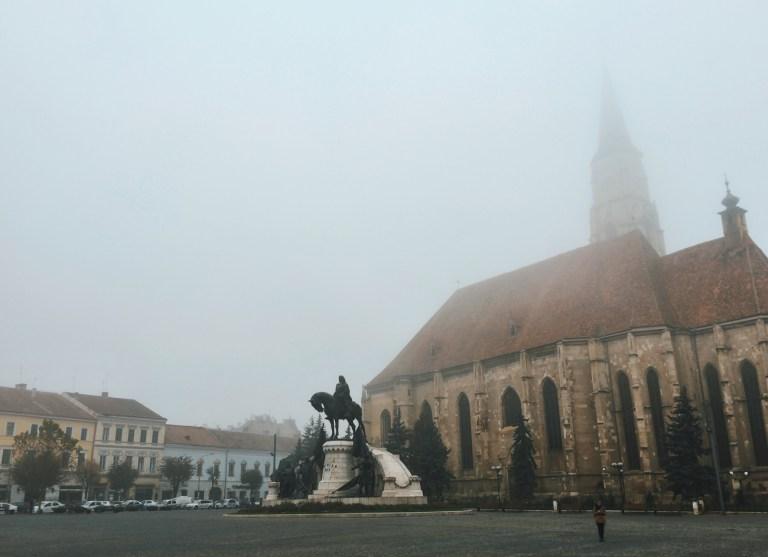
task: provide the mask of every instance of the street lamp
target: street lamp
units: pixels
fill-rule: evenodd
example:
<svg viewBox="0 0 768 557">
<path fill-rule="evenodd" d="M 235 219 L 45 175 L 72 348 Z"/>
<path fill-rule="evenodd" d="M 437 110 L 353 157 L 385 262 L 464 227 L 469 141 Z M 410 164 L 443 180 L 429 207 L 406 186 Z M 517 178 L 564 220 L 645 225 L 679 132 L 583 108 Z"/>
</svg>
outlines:
<svg viewBox="0 0 768 557">
<path fill-rule="evenodd" d="M 499 505 L 499 507 L 503 509 L 502 497 L 501 492 L 501 476 L 502 466 L 497 464 L 490 467 L 491 471 L 495 473 L 496 477 L 497 485 L 497 490 Z"/>
<path fill-rule="evenodd" d="M 621 513 L 623 514 L 625 511 L 625 495 L 624 472 L 624 463 L 620 461 L 618 462 L 612 462 L 611 466 L 616 472 L 618 474 L 621 494 Z"/>
</svg>

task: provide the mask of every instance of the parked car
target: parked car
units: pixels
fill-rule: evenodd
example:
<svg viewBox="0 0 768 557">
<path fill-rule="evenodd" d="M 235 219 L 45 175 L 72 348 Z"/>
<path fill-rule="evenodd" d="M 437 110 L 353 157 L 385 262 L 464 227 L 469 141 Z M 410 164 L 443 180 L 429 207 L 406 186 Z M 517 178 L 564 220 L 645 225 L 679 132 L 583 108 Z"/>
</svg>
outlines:
<svg viewBox="0 0 768 557">
<path fill-rule="evenodd" d="M 66 505 L 58 501 L 43 501 L 40 505 L 36 505 L 33 510 L 33 513 L 38 514 L 38 513 L 42 514 L 55 513 L 64 513 L 66 510 Z"/>
<path fill-rule="evenodd" d="M 5 503 L 0 503 L 0 514 L 14 514 L 19 511 L 17 506 L 10 503 L 7 503 L 3 502 Z"/>
<path fill-rule="evenodd" d="M 189 510 L 208 509 L 212 508 L 213 503 L 209 500 L 195 500 L 186 505 L 185 508 Z"/>
<path fill-rule="evenodd" d="M 105 506 L 103 501 L 93 500 L 88 501 L 81 505 L 83 512 L 90 513 L 101 513 L 107 510 L 107 506 Z"/>
<path fill-rule="evenodd" d="M 159 509 L 159 505 L 156 501 L 152 500 L 145 500 L 143 501 L 142 502 L 142 509 L 148 511 L 156 511 Z"/>
<path fill-rule="evenodd" d="M 117 500 L 119 501 L 112 501 L 110 506 L 110 510 L 115 513 L 121 512 L 125 510 L 125 503 L 122 501 Z"/>
<path fill-rule="evenodd" d="M 231 498 L 227 498 L 229 499 L 224 499 L 216 502 L 215 507 L 217 509 L 235 509 L 240 507 L 239 503 L 237 499 Z"/>
<path fill-rule="evenodd" d="M 123 503 L 125 510 L 130 511 L 134 511 L 143 510 L 143 505 L 141 501 L 135 500 L 128 500 Z"/>
</svg>

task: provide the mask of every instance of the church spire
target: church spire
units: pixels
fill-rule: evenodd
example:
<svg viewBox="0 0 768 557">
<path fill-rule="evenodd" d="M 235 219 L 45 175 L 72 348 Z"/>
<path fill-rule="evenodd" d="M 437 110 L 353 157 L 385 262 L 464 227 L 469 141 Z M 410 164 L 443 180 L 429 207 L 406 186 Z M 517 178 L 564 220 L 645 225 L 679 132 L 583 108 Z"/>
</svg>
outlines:
<svg viewBox="0 0 768 557">
<path fill-rule="evenodd" d="M 592 175 L 593 205 L 591 213 L 591 242 L 605 241 L 633 230 L 640 230 L 659 254 L 665 254 L 664 240 L 655 206 L 651 200 L 646 177 L 642 162 L 642 155 L 632 142 L 609 76 L 604 74 L 598 145 L 597 151 L 592 161 Z"/>
<path fill-rule="evenodd" d="M 637 150 L 632 143 L 622 114 L 617 101 L 610 75 L 605 71 L 603 75 L 602 98 L 598 149 L 595 157 L 605 156 L 612 153 L 621 152 L 636 152 Z"/>
</svg>

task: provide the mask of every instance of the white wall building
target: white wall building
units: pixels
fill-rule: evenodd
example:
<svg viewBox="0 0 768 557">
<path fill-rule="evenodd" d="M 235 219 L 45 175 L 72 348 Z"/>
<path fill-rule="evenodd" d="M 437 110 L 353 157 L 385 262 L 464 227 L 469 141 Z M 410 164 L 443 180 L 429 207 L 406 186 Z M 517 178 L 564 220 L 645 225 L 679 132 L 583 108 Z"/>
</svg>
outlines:
<svg viewBox="0 0 768 557">
<path fill-rule="evenodd" d="M 216 499 L 229 497 L 241 500 L 257 499 L 265 493 L 269 476 L 272 472 L 276 463 L 290 454 L 297 440 L 291 438 L 276 438 L 277 449 L 276 456 L 272 454 L 275 442 L 275 437 L 250 433 L 218 430 L 197 426 L 168 425 L 166 429 L 165 450 L 164 457 L 189 457 L 193 464 L 193 473 L 191 479 L 180 487 L 178 495 L 186 495 L 199 499 Z M 264 479 L 260 493 L 251 493 L 249 488 L 241 483 L 241 477 L 245 472 L 258 467 Z M 170 485 L 164 478 L 161 484 L 162 498 L 168 498 L 173 496 Z M 211 477 L 216 475 L 214 471 L 218 471 L 218 477 Z"/>
</svg>

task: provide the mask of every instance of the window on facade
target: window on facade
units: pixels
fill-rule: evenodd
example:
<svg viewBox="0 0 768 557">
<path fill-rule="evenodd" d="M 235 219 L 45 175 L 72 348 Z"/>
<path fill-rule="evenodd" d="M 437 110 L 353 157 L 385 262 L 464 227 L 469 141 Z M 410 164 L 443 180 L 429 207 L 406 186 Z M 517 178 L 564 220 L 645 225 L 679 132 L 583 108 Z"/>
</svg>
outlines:
<svg viewBox="0 0 768 557">
<path fill-rule="evenodd" d="M 141 429 L 140 432 L 140 443 L 144 444 L 145 443 L 147 442 L 147 430 L 145 429 Z"/>
<path fill-rule="evenodd" d="M 65 429 L 65 435 L 67 438 L 71 438 L 72 436 L 72 427 L 68 426 Z"/>
<path fill-rule="evenodd" d="M 762 403 L 759 382 L 757 376 L 757 372 L 753 364 L 748 361 L 744 361 L 741 366 L 741 372 L 742 382 L 745 394 L 746 403 L 753 448 L 755 457 L 755 464 L 758 466 L 768 466 L 768 443 L 762 409 Z"/>
<path fill-rule="evenodd" d="M 105 471 L 107 467 L 107 456 L 105 455 L 100 455 L 99 460 L 99 467 L 101 471 Z"/>
<path fill-rule="evenodd" d="M 125 463 L 126 463 L 128 467 L 132 468 L 133 466 L 133 457 L 129 455 L 125 457 Z"/>
<path fill-rule="evenodd" d="M 710 412 L 715 435 L 719 463 L 722 468 L 731 468 L 730 446 L 725 417 L 722 394 L 719 376 L 717 369 L 709 363 L 705 368 L 704 372 Z"/>
<path fill-rule="evenodd" d="M 2 452 L 2 456 L 0 460 L 0 465 L 7 466 L 11 465 L 10 464 L 11 456 L 11 449 L 3 449 Z"/>
<path fill-rule="evenodd" d="M 81 428 L 80 436 L 80 440 L 84 441 L 87 440 L 88 433 L 88 429 L 86 428 Z"/>
<path fill-rule="evenodd" d="M 135 440 L 135 429 L 131 428 L 128 431 L 128 437 L 127 441 L 132 444 Z"/>
<path fill-rule="evenodd" d="M 433 416 L 431 406 L 425 399 L 422 403 L 420 411 L 420 418 L 424 419 L 433 420 Z"/>
<path fill-rule="evenodd" d="M 123 428 L 118 426 L 115 430 L 115 441 L 118 442 L 122 442 L 122 438 Z"/>
<path fill-rule="evenodd" d="M 203 460 L 199 459 L 196 464 L 196 476 L 200 478 L 203 474 Z"/>
<path fill-rule="evenodd" d="M 228 476 L 230 477 L 234 477 L 235 473 L 235 462 L 233 461 L 229 461 L 228 464 Z"/>
<path fill-rule="evenodd" d="M 545 423 L 546 427 L 548 448 L 551 450 L 561 450 L 563 445 L 560 419 L 559 405 L 556 384 L 549 378 L 545 378 L 542 384 L 542 393 L 544 405 Z"/>
<path fill-rule="evenodd" d="M 159 440 L 159 430 L 153 430 L 152 433 L 152 444 L 158 444 Z"/>
<path fill-rule="evenodd" d="M 381 412 L 380 419 L 380 428 L 381 442 L 382 446 L 387 442 L 391 428 L 391 417 L 389 411 L 385 409 Z"/>
<path fill-rule="evenodd" d="M 502 395 L 502 405 L 503 425 L 504 427 L 521 425 L 523 419 L 521 402 L 519 397 L 513 388 L 507 388 Z"/>
<path fill-rule="evenodd" d="M 665 431 L 664 418 L 660 386 L 658 374 L 655 369 L 649 368 L 646 376 L 653 429 L 657 451 L 658 463 L 663 466 L 667 461 L 667 452 L 665 438 Z"/>
<path fill-rule="evenodd" d="M 240 471 L 240 475 L 241 479 L 245 474 L 247 469 L 247 463 L 245 462 L 241 462 Z"/>
<path fill-rule="evenodd" d="M 38 432 L 38 425 L 36 424 L 32 424 L 30 428 L 30 434 L 33 436 L 37 436 Z"/>
<path fill-rule="evenodd" d="M 269 477 L 271 469 L 271 465 L 269 462 L 265 464 L 265 474 L 268 478 Z"/>
<path fill-rule="evenodd" d="M 140 473 L 144 471 L 145 461 L 145 457 L 141 456 L 139 456 L 137 460 L 137 469 Z"/>
<path fill-rule="evenodd" d="M 156 470 L 156 457 L 151 457 L 149 463 L 149 471 L 150 473 L 154 473 Z"/>
<path fill-rule="evenodd" d="M 6 436 L 7 436 L 11 437 L 15 435 L 15 422 L 7 422 L 6 425 Z"/>
<path fill-rule="evenodd" d="M 104 426 L 102 432 L 102 441 L 108 441 L 110 436 L 110 427 L 106 426 Z"/>
<path fill-rule="evenodd" d="M 471 417 L 470 404 L 466 394 L 460 393 L 458 400 L 459 422 L 460 448 L 461 465 L 464 470 L 472 470 L 474 465 L 473 459 L 472 444 Z"/>
<path fill-rule="evenodd" d="M 118 455 L 114 455 L 112 459 L 112 466 L 116 466 L 119 465 L 119 459 L 120 457 Z"/>
<path fill-rule="evenodd" d="M 637 470 L 641 467 L 638 441 L 637 437 L 635 421 L 635 416 L 629 380 L 624 372 L 619 372 L 617 378 L 624 436 L 627 469 Z"/>
<path fill-rule="evenodd" d="M 85 461 L 85 452 L 81 451 L 77 453 L 77 465 L 80 466 L 84 465 Z"/>
</svg>

